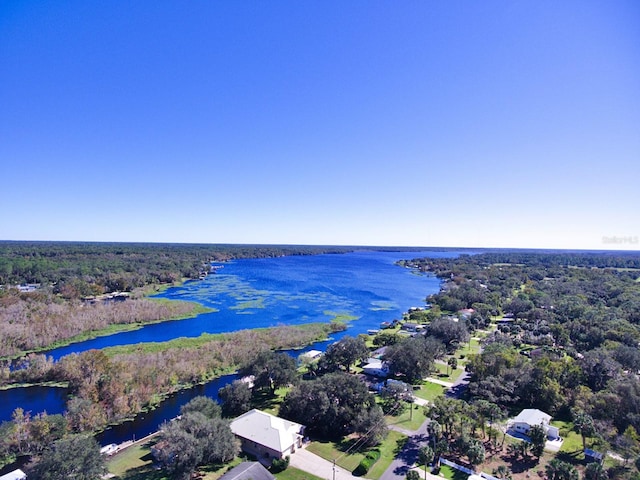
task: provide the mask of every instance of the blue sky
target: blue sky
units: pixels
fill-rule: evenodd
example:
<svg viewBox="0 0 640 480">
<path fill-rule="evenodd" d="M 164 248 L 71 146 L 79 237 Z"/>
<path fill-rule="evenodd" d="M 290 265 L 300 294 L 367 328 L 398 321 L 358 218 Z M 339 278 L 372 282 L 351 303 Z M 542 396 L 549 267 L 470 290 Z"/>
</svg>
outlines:
<svg viewBox="0 0 640 480">
<path fill-rule="evenodd" d="M 297 1 L 8 1 L 0 4 L 0 175 L 4 208 L 0 217 L 0 239 L 238 243 L 262 243 L 640 249 L 640 2 L 634 1 Z"/>
</svg>

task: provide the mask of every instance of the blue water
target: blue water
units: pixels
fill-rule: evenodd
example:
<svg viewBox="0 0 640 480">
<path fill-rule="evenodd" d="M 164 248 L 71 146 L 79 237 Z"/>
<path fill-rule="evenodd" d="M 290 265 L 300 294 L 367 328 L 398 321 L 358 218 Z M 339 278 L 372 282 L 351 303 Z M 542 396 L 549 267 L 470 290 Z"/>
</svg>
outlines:
<svg viewBox="0 0 640 480">
<path fill-rule="evenodd" d="M 439 258 L 456 256 L 461 252 L 390 252 L 360 251 L 355 253 L 239 260 L 225 263 L 223 268 L 201 281 L 191 281 L 162 293 L 157 297 L 194 301 L 216 310 L 193 318 L 145 326 L 139 330 L 111 335 L 70 345 L 46 353 L 56 360 L 67 354 L 119 345 L 165 341 L 180 337 L 195 337 L 205 333 L 216 333 L 281 325 L 292 325 L 313 322 L 328 322 L 338 315 L 356 316 L 346 331 L 336 334 L 331 340 L 317 343 L 307 348 L 324 350 L 328 344 L 346 335 L 356 335 L 379 327 L 381 322 L 399 318 L 410 307 L 423 305 L 427 296 L 439 290 L 439 281 L 434 277 L 396 266 L 395 261 L 428 256 Z M 232 375 L 179 393 L 164 401 L 154 412 L 139 415 L 135 420 L 109 430 L 100 436 L 101 443 L 118 443 L 133 437 L 139 438 L 156 430 L 162 422 L 177 415 L 180 406 L 195 396 L 204 393 L 217 399 L 217 390 L 232 380 Z M 57 388 L 57 394 L 25 395 L 20 393 L 27 388 L 0 392 L 0 421 L 8 420 L 13 410 L 19 406 L 34 413 L 46 410 L 49 414 L 64 411 L 64 397 Z"/>
<path fill-rule="evenodd" d="M 10 420 L 13 412 L 17 407 L 21 407 L 26 411 L 30 411 L 34 414 L 45 411 L 49 414 L 62 414 L 65 410 L 66 389 L 62 388 L 37 386 L 26 387 L 4 390 L 0 390 L 0 422 Z"/>
<path fill-rule="evenodd" d="M 438 291 L 439 281 L 431 275 L 419 275 L 414 271 L 393 265 L 397 260 L 424 256 L 439 257 L 456 256 L 455 252 L 382 252 L 362 251 L 354 253 L 239 260 L 224 264 L 224 268 L 200 281 L 190 281 L 179 287 L 169 289 L 157 297 L 193 301 L 217 310 L 194 318 L 150 325 L 134 331 L 124 332 L 77 343 L 46 352 L 56 360 L 68 354 L 114 346 L 150 342 L 161 342 L 180 337 L 196 337 L 204 333 L 219 333 L 246 329 L 329 321 L 338 313 L 359 317 L 350 325 L 349 334 L 354 335 L 379 327 L 381 322 L 400 317 L 409 307 L 422 305 L 427 295 Z"/>
</svg>

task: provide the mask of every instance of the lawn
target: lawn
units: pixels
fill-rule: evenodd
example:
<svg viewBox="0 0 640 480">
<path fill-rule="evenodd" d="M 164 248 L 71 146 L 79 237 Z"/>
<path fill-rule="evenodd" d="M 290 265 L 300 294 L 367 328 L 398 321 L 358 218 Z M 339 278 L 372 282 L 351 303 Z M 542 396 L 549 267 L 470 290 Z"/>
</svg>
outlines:
<svg viewBox="0 0 640 480">
<path fill-rule="evenodd" d="M 366 475 L 366 477 L 375 480 L 379 479 L 389 466 L 393 460 L 402 448 L 407 439 L 407 437 L 398 432 L 390 431 L 388 436 L 385 440 L 379 447 L 381 454 L 380 458 Z"/>
<path fill-rule="evenodd" d="M 110 458 L 107 462 L 108 471 L 118 479 L 123 480 L 170 480 L 164 471 L 154 468 L 151 448 L 155 440 L 150 440 L 149 442 L 133 445 Z M 226 465 L 206 466 L 198 469 L 200 480 L 216 480 L 227 471 L 247 459 L 242 457 L 237 457 Z M 313 480 L 309 476 L 309 480 Z"/>
<path fill-rule="evenodd" d="M 345 453 L 354 443 L 354 439 L 349 439 L 339 442 L 315 441 L 308 445 L 307 449 L 311 452 L 331 462 L 335 459 L 337 465 L 346 470 L 352 472 L 357 467 L 364 456 L 363 452 L 351 452 L 345 455 Z M 376 448 L 380 450 L 381 456 L 365 477 L 370 479 L 377 480 L 388 467 L 391 463 L 406 440 L 406 436 L 398 432 L 390 431 L 383 443 Z"/>
<path fill-rule="evenodd" d="M 402 414 L 397 416 L 385 416 L 388 425 L 393 425 L 410 431 L 414 431 L 418 429 L 426 419 L 423 407 L 413 404 L 408 406 L 412 408 L 406 408 Z"/>
<path fill-rule="evenodd" d="M 281 472 L 274 475 L 277 480 L 323 480 L 322 478 L 303 471 L 291 466 L 290 465 L 287 469 Z"/>
<path fill-rule="evenodd" d="M 331 462 L 336 458 L 336 464 L 347 471 L 352 472 L 358 465 L 364 456 L 363 452 L 357 451 L 353 451 L 346 455 L 345 454 L 349 449 L 355 443 L 355 439 L 346 439 L 340 442 L 322 441 L 313 441 L 307 446 L 307 450 Z"/>
<path fill-rule="evenodd" d="M 275 390 L 275 395 L 272 395 L 268 390 L 261 390 L 256 392 L 251 401 L 252 408 L 255 408 L 277 416 L 279 412 L 279 408 L 284 398 L 291 388 L 287 387 L 282 387 Z"/>
<path fill-rule="evenodd" d="M 447 465 L 441 465 L 439 474 L 448 480 L 467 480 L 469 475 L 463 472 L 453 468 Z"/>
<path fill-rule="evenodd" d="M 460 368 L 454 369 L 456 370 L 451 371 L 450 367 L 444 364 L 435 362 L 434 366 L 437 371 L 436 377 L 442 380 L 451 382 L 455 382 L 460 375 L 465 371 Z"/>
<path fill-rule="evenodd" d="M 446 387 L 441 385 L 429 382 L 425 382 L 418 390 L 414 390 L 414 395 L 419 398 L 432 402 L 439 396 L 444 394 Z"/>
<path fill-rule="evenodd" d="M 151 453 L 150 448 L 153 441 L 140 444 L 134 445 L 111 457 L 107 462 L 107 467 L 109 472 L 119 478 L 136 478 L 133 473 L 149 472 L 153 471 Z M 159 479 L 164 477 L 155 477 Z M 143 478 L 142 476 L 137 478 Z"/>
<path fill-rule="evenodd" d="M 584 459 L 582 438 L 578 433 L 573 430 L 573 422 L 554 420 L 550 424 L 559 428 L 563 443 L 560 449 L 561 452 L 572 454 L 581 460 Z"/>
<path fill-rule="evenodd" d="M 467 355 L 480 353 L 480 347 L 481 349 L 480 340 L 477 338 L 471 338 L 470 342 L 464 347 L 460 348 L 457 353 Z"/>
</svg>

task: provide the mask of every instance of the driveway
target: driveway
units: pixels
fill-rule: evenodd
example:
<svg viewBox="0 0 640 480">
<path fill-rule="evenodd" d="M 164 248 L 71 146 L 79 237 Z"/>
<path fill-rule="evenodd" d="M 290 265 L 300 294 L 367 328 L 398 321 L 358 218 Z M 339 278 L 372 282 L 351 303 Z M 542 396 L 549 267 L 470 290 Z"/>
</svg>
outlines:
<svg viewBox="0 0 640 480">
<path fill-rule="evenodd" d="M 429 439 L 427 429 L 430 419 L 428 419 L 414 432 L 408 432 L 398 428 L 393 428 L 406 434 L 409 437 L 402 450 L 383 474 L 379 480 L 404 480 L 407 472 L 412 469 L 417 462 L 419 450 L 423 447 L 429 445 Z M 469 383 L 469 373 L 465 371 L 454 383 L 446 382 L 436 379 L 427 379 L 440 384 L 449 388 L 446 394 L 451 397 L 460 398 Z M 424 470 L 421 470 L 421 477 L 424 477 Z"/>
<path fill-rule="evenodd" d="M 471 376 L 469 372 L 465 370 L 451 386 L 446 393 L 448 397 L 456 398 L 460 399 L 464 393 L 468 385 Z"/>
<path fill-rule="evenodd" d="M 428 418 L 415 432 L 411 432 L 403 448 L 380 478 L 380 480 L 404 480 L 407 472 L 417 463 L 419 449 L 428 444 L 427 426 L 430 421 Z"/>
<path fill-rule="evenodd" d="M 334 478 L 334 464 L 305 449 L 299 449 L 290 456 L 290 465 L 309 473 L 327 480 L 331 480 L 335 478 L 335 480 L 361 480 L 361 477 L 355 477 L 349 472 L 336 465 Z"/>
</svg>

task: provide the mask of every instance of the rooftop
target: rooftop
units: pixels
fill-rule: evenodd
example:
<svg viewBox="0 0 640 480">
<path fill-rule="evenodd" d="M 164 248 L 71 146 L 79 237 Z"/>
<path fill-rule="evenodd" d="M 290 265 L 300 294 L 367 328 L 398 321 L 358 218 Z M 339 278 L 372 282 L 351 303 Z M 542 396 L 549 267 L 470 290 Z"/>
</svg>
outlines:
<svg viewBox="0 0 640 480">
<path fill-rule="evenodd" d="M 275 480 L 275 477 L 265 468 L 258 462 L 243 462 L 238 465 L 220 477 L 219 480 Z"/>
<path fill-rule="evenodd" d="M 252 441 L 278 452 L 283 452 L 297 441 L 296 440 L 305 427 L 301 425 L 256 409 L 254 409 L 238 417 L 231 422 L 230 426 L 233 433 L 238 436 Z"/>
<path fill-rule="evenodd" d="M 552 417 L 548 414 L 537 409 L 524 409 L 514 418 L 512 420 L 513 423 L 525 423 L 531 426 L 536 425 L 542 425 L 540 424 L 548 425 Z"/>
</svg>

